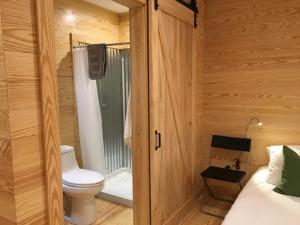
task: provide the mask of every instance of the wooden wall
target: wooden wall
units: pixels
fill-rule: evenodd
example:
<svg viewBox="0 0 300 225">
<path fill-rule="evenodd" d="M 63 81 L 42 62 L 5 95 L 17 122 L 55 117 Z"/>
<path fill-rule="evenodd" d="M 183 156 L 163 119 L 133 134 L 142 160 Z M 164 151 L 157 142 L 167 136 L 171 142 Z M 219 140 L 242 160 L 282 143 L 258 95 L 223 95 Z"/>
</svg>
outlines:
<svg viewBox="0 0 300 225">
<path fill-rule="evenodd" d="M 45 224 L 46 220 L 45 191 L 43 161 L 43 151 L 41 147 L 41 143 L 39 83 L 39 79 L 37 57 L 37 43 L 35 9 L 35 0 L 7 0 L 5 1 L 0 1 L 1 21 L 0 42 L 1 46 L 0 51 L 0 122 L 1 126 L 0 137 L 0 166 L 0 225 L 13 224 Z"/>
<path fill-rule="evenodd" d="M 238 136 L 243 136 L 248 120 L 253 117 L 259 117 L 263 123 L 263 127 L 258 129 L 253 122 L 247 135 L 252 138 L 251 172 L 263 165 L 267 164 L 266 146 L 272 144 L 300 144 L 300 53 L 299 49 L 300 43 L 300 2 L 295 0 L 284 1 L 280 0 L 210 0 L 206 2 L 205 15 L 205 53 L 203 86 L 204 84 L 204 112 L 201 145 L 203 167 L 207 166 L 208 151 L 212 134 L 218 134 Z"/>
<path fill-rule="evenodd" d="M 204 61 L 204 26 L 205 4 L 205 0 L 198 0 L 197 3 L 200 12 L 197 18 L 197 28 L 194 33 L 195 45 L 194 60 L 195 64 L 193 80 L 193 125 L 193 135 L 194 163 L 193 161 L 194 167 L 194 177 L 195 181 L 196 195 L 200 191 L 199 187 L 201 182 L 200 172 L 203 168 L 202 163 L 203 165 L 203 160 L 201 148 L 201 136 L 203 128 L 203 83 Z"/>
<path fill-rule="evenodd" d="M 129 14 L 127 13 L 123 13 L 125 14 L 120 14 L 119 19 L 119 41 L 122 42 L 128 42 L 130 41 L 129 28 Z"/>
<path fill-rule="evenodd" d="M 15 204 L 14 195 L 14 188 L 13 167 L 11 147 L 10 132 L 8 103 L 7 88 L 7 81 L 5 73 L 5 66 L 3 46 L 2 37 L 2 32 L 1 11 L 0 14 L 0 128 L 1 126 L 0 135 L 0 178 L 1 176 L 0 185 L 0 224 L 13 224 L 16 220 Z"/>
<path fill-rule="evenodd" d="M 70 47 L 70 38 L 69 34 L 72 33 L 73 39 L 73 43 L 77 44 L 76 41 L 81 41 L 89 43 L 111 43 L 123 41 L 129 41 L 129 21 L 128 14 L 122 14 L 120 15 L 89 3 L 79 0 L 54 0 L 55 40 L 56 38 L 56 59 L 58 80 L 59 96 L 59 104 L 61 139 L 61 143 L 75 146 L 79 164 L 82 164 L 81 159 L 78 127 L 75 96 L 74 87 L 72 57 Z M 74 21 L 71 21 L 66 18 L 67 13 L 72 13 L 75 17 Z"/>
</svg>

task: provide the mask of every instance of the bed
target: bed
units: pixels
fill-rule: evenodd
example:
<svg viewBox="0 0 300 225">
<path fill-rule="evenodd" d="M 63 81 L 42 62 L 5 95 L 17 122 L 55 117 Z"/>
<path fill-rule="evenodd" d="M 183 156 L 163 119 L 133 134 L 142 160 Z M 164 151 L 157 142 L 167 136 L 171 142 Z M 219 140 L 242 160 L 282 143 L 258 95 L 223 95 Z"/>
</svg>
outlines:
<svg viewBox="0 0 300 225">
<path fill-rule="evenodd" d="M 222 225 L 300 225 L 300 198 L 296 197 L 279 194 L 273 191 L 274 185 L 265 182 L 269 172 L 267 167 L 261 167 L 252 177 L 241 192 L 223 221 Z"/>
</svg>

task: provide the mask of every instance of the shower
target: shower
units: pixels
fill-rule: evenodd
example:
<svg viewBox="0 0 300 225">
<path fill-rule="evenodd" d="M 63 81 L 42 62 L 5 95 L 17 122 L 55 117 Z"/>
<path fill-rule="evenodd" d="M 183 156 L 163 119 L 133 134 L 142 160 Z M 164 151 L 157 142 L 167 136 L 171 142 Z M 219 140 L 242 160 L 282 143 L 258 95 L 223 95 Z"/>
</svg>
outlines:
<svg viewBox="0 0 300 225">
<path fill-rule="evenodd" d="M 125 143 L 124 145 L 124 128 L 130 88 L 130 82 L 129 49 L 125 49 L 107 48 L 107 58 L 108 56 L 106 73 L 104 78 L 97 80 L 97 85 L 100 105 L 102 116 L 104 147 L 106 174 L 109 174 L 123 168 L 131 169 L 131 151 Z"/>
<path fill-rule="evenodd" d="M 97 87 L 102 118 L 102 124 L 104 148 L 104 154 L 106 177 L 105 185 L 103 191 L 98 195 L 101 198 L 130 206 L 132 206 L 132 191 L 131 150 L 124 142 L 124 135 L 125 123 L 129 101 L 131 83 L 130 70 L 130 48 L 123 48 L 107 47 L 107 66 L 105 76 L 101 79 L 97 80 Z"/>
</svg>

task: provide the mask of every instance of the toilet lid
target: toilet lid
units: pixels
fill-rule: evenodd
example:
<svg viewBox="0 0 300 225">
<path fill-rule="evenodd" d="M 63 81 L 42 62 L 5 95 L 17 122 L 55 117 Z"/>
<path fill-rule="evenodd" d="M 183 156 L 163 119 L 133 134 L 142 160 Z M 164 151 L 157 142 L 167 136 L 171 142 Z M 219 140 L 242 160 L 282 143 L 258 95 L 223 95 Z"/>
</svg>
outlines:
<svg viewBox="0 0 300 225">
<path fill-rule="evenodd" d="M 104 180 L 104 176 L 96 172 L 88 170 L 82 169 L 77 169 L 64 173 L 62 176 L 62 180 L 64 185 L 75 187 L 87 187 L 96 186 L 103 182 Z"/>
</svg>

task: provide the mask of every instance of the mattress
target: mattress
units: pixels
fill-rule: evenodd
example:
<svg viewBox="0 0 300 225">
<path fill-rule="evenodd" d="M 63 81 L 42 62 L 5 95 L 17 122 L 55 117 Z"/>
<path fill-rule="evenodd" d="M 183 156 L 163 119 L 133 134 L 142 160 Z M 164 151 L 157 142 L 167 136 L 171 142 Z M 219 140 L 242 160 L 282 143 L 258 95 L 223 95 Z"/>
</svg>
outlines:
<svg viewBox="0 0 300 225">
<path fill-rule="evenodd" d="M 222 225 L 300 225 L 300 198 L 296 197 L 279 194 L 273 191 L 274 186 L 265 182 L 268 175 L 268 167 L 262 167 L 254 174 L 241 192 L 223 221 Z"/>
</svg>

